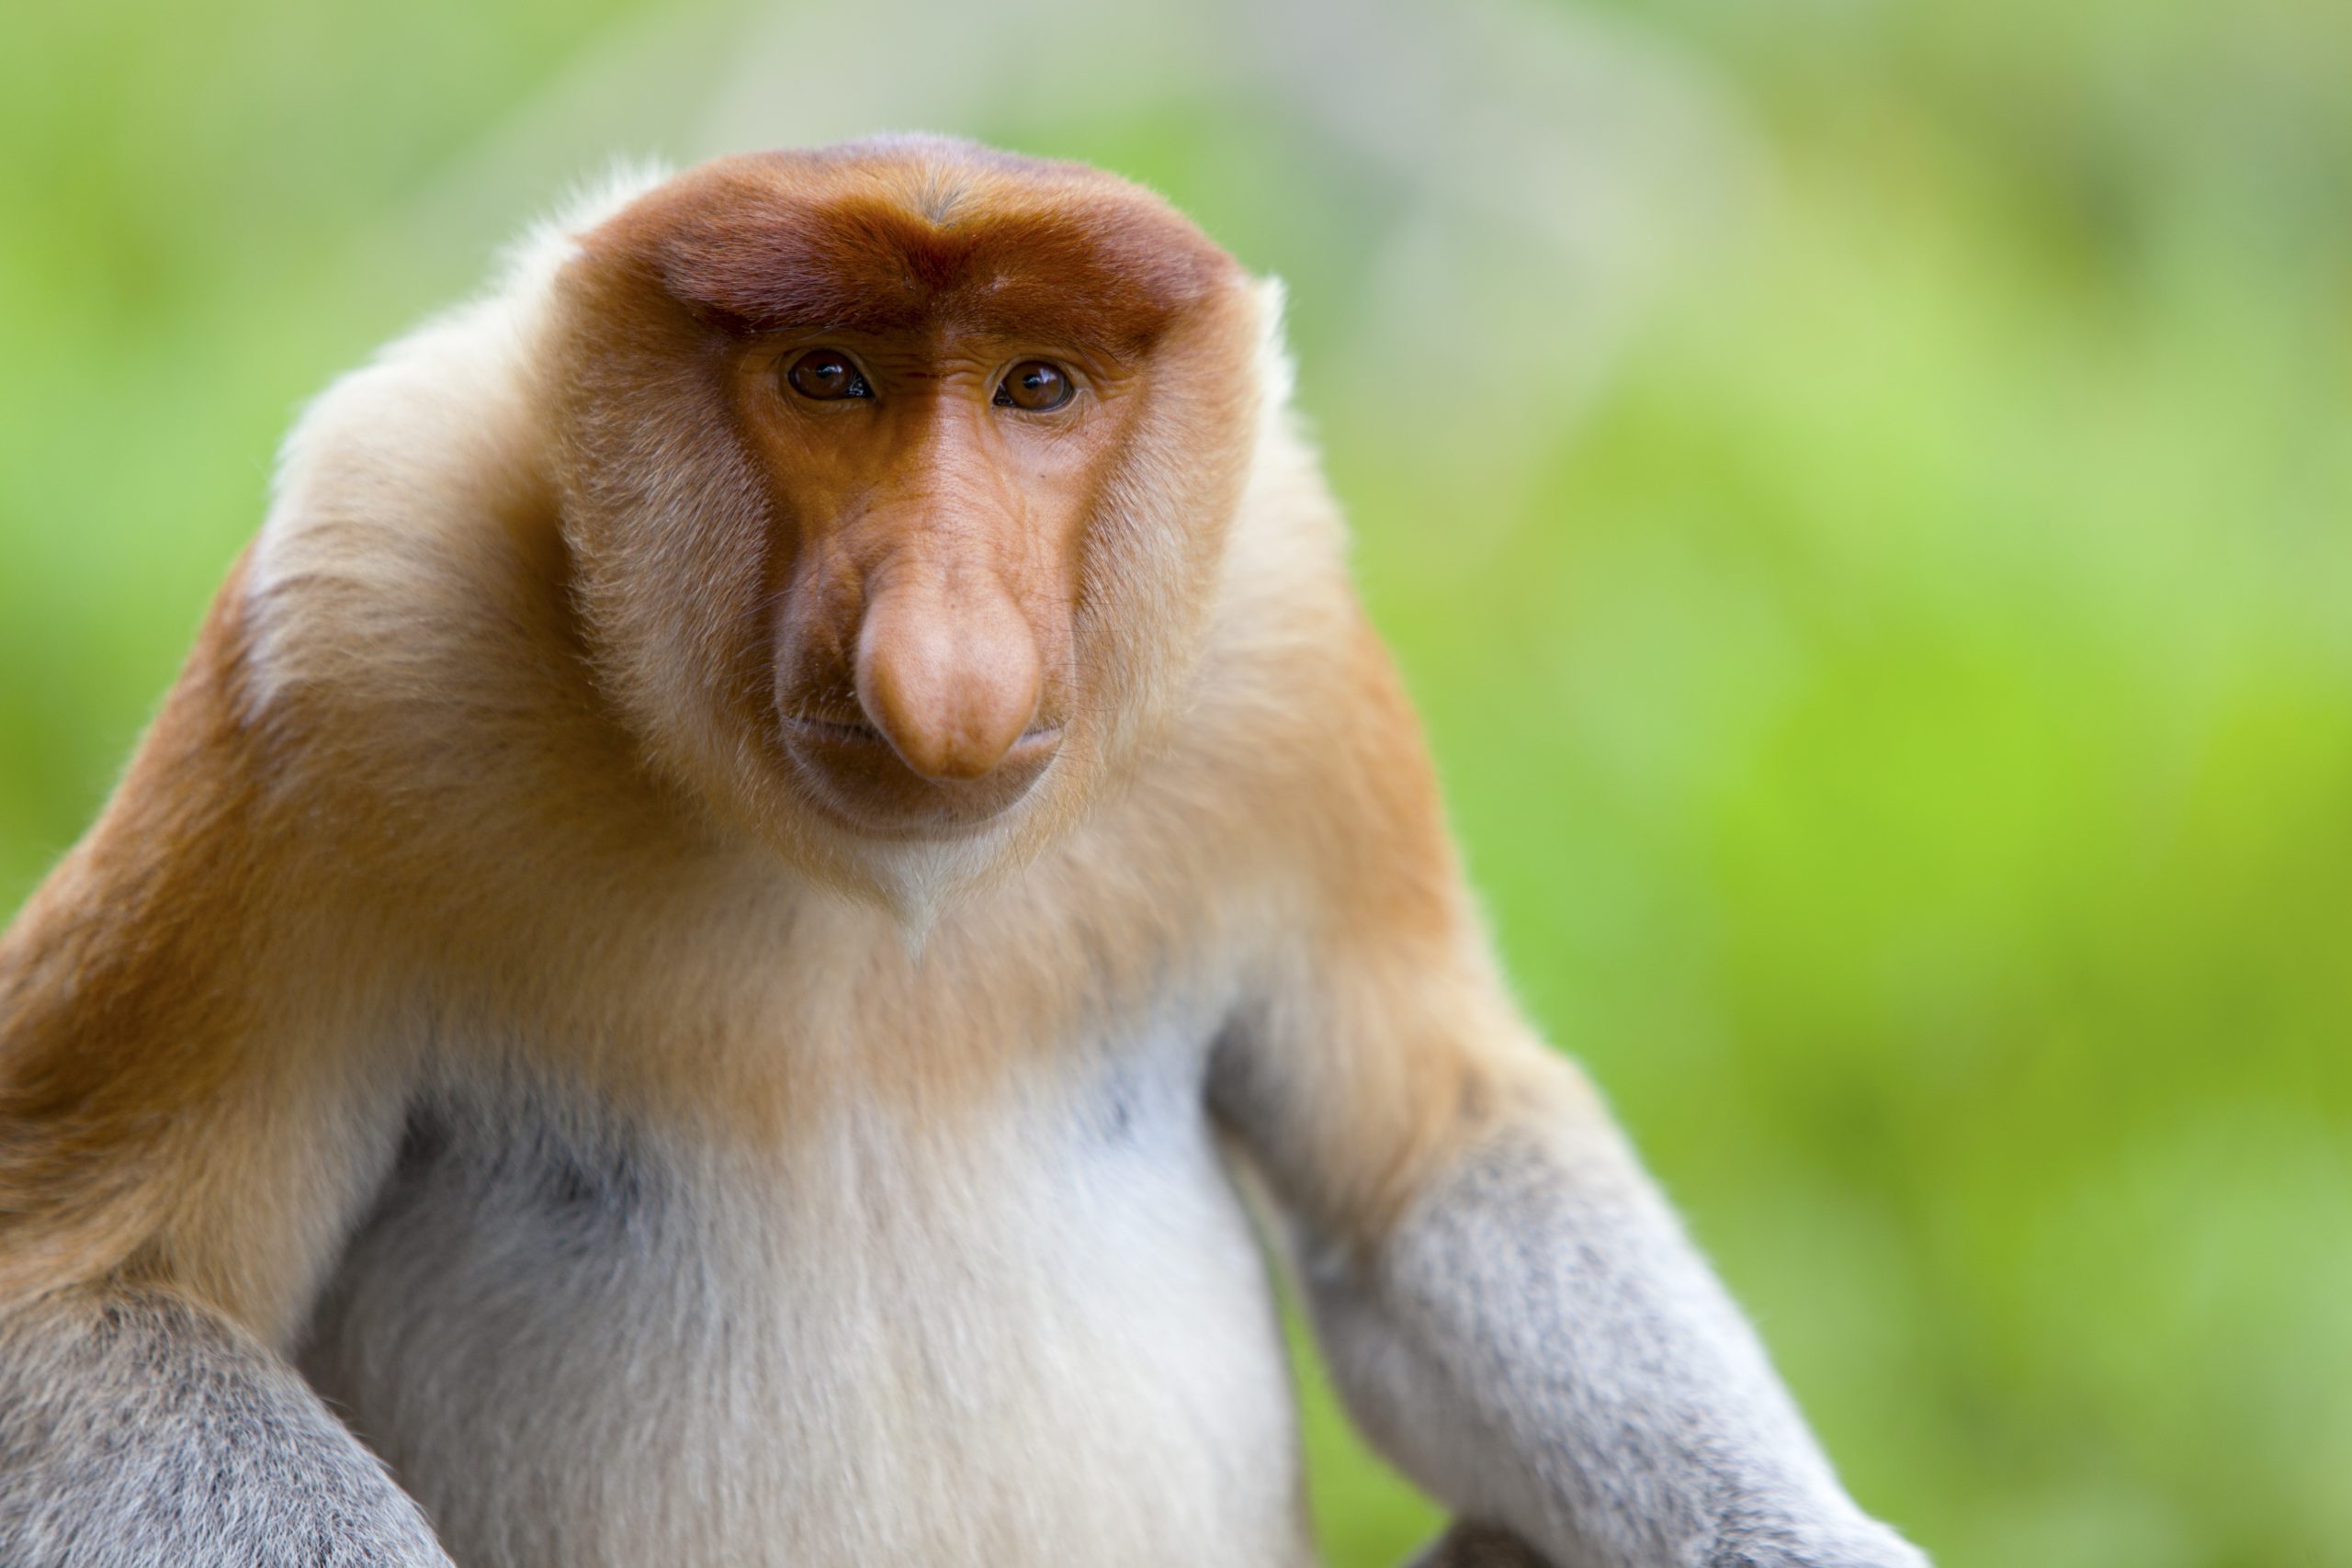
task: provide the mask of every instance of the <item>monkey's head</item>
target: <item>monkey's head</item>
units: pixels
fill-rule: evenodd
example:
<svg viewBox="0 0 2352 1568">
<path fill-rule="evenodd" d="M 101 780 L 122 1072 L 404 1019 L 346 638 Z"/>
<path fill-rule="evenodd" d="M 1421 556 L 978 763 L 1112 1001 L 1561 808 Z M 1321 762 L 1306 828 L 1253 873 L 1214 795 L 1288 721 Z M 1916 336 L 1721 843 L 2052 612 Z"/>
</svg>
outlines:
<svg viewBox="0 0 2352 1568">
<path fill-rule="evenodd" d="M 1257 428 L 1260 295 L 1240 267 L 1159 198 L 1104 174 L 925 138 L 722 159 L 661 185 L 588 233 L 560 279 L 554 387 L 560 509 L 584 633 L 608 694 L 659 764 L 803 857 L 857 875 L 917 842 L 1034 842 L 1133 753 L 1170 704 L 1197 640 Z"/>
</svg>

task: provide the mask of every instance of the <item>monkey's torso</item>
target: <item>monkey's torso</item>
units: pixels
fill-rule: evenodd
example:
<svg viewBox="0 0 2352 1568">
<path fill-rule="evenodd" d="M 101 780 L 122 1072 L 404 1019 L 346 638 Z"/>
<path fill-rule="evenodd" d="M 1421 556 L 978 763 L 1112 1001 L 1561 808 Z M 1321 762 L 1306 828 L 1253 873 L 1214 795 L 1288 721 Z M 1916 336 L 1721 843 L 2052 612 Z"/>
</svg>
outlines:
<svg viewBox="0 0 2352 1568">
<path fill-rule="evenodd" d="M 1073 1043 L 1088 1067 L 1016 1074 L 986 1092 L 1002 1098 L 990 1114 L 943 1119 L 847 1096 L 779 1140 L 698 1149 L 652 1125 L 505 1083 L 455 1084 L 413 1113 L 387 1195 L 357 1235 L 318 1314 L 303 1368 L 424 1505 L 458 1563 L 519 1568 L 881 1562 L 1292 1564 L 1313 1560 L 1301 1518 L 1290 1386 L 1261 1253 L 1202 1104 L 1204 1021 L 1170 1010 L 1120 1039 Z M 815 1100 L 832 1099 L 817 1079 L 868 1043 L 778 1040 L 779 1064 Z"/>
</svg>

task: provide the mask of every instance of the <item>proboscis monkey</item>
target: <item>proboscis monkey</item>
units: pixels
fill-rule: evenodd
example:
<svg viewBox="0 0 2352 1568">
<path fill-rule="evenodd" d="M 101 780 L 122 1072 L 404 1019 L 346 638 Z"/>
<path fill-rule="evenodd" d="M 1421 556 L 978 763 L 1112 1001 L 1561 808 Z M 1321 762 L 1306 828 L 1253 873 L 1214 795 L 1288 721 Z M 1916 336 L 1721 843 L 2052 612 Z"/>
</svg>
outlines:
<svg viewBox="0 0 2352 1568">
<path fill-rule="evenodd" d="M 1284 1349 L 1245 1185 L 1262 1193 L 1351 1406 L 1380 1447 L 1461 1518 L 1435 1560 L 1583 1567 L 1917 1568 L 1925 1559 L 1849 1500 L 1747 1327 L 1573 1066 L 1536 1040 L 1506 995 L 1457 869 L 1417 725 L 1348 582 L 1340 520 L 1290 417 L 1275 297 L 1159 199 L 1106 175 L 930 139 L 729 158 L 623 194 L 531 243 L 498 287 L 334 385 L 290 438 L 266 526 L 235 568 L 116 796 L 0 944 L 0 1560 L 15 1568 L 461 1563 L 479 1568 L 903 1564 L 1285 1566 L 1312 1562 Z"/>
</svg>

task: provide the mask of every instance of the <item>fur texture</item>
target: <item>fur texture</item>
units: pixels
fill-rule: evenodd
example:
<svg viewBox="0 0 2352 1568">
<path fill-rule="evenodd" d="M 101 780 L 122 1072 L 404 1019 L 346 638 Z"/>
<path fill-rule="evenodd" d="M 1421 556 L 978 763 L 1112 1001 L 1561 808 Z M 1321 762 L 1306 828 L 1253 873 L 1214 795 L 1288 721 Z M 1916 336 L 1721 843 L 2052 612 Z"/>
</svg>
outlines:
<svg viewBox="0 0 2352 1568">
<path fill-rule="evenodd" d="M 422 1513 L 282 1361 L 214 1316 L 164 1294 L 123 1293 L 95 1300 L 61 1300 L 0 1323 L 0 1546 L 18 1568 L 450 1568 Z"/>
<path fill-rule="evenodd" d="M 1478 1525 L 1448 1544 L 1459 1562 L 1910 1568 L 1921 1559 L 1847 1502 L 1742 1325 L 1573 1071 L 1518 1019 L 1457 871 L 1417 724 L 1347 582 L 1340 524 L 1289 414 L 1278 300 L 1157 198 L 1093 172 L 920 139 L 737 159 L 616 191 L 526 245 L 493 293 L 408 337 L 323 395 L 289 440 L 275 506 L 114 801 L 0 944 L 0 1560 L 437 1562 L 351 1433 L 377 1450 L 468 1568 L 920 1562 L 1298 1564 L 1311 1561 L 1280 1334 L 1238 1172 L 1254 1170 L 1295 1243 L 1344 1387 L 1384 1448 Z M 1039 667 L 1022 776 L 931 777 L 909 735 L 950 712 L 1011 637 Z M 796 402 L 780 375 L 811 342 L 856 356 L 881 390 L 863 407 Z M 986 395 L 1004 364 L 1045 354 L 1083 390 L 1063 413 L 1006 413 Z M 876 648 L 885 600 L 913 641 Z M 924 640 L 987 611 L 988 637 Z"/>
</svg>

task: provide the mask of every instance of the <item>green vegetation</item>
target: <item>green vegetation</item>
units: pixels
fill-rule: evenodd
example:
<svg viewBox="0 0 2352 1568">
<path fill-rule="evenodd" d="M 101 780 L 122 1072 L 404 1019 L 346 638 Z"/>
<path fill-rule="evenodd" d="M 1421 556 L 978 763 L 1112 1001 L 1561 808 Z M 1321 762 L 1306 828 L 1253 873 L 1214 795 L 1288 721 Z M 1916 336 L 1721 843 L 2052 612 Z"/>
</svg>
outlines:
<svg viewBox="0 0 2352 1568">
<path fill-rule="evenodd" d="M 2352 10 L 2323 0 L 1888 6 L 1663 0 L 1558 16 L 1679 72 L 1753 164 L 1702 239 L 1680 243 L 1591 375 L 1485 377 L 1556 300 L 1511 272 L 1465 302 L 1379 257 L 1429 189 L 1329 151 L 1277 83 L 1129 98 L 1006 83 L 1001 106 L 944 127 L 1106 163 L 1158 185 L 1292 288 L 1304 392 L 1360 533 L 1363 578 L 1428 716 L 1472 863 L 1531 1010 L 1596 1073 L 1771 1342 L 1859 1495 L 1957 1568 L 2352 1563 Z M 671 22 L 631 0 L 359 8 L 104 0 L 17 16 L 0 73 L 0 889 L 12 906 L 92 814 L 262 503 L 270 451 L 301 397 L 471 279 L 516 218 L 616 151 L 705 152 L 684 124 L 699 80 L 738 68 L 707 7 Z M 1434 1516 L 1364 1457 L 1309 1376 L 1317 1510 L 1336 1563 L 1393 1562 Z M 572 63 L 600 49 L 615 79 L 649 61 L 616 146 Z M 1364 324 L 1415 315 L 1456 324 L 1442 353 L 1386 354 Z M 871 52 L 822 65 L 856 86 Z"/>
</svg>

